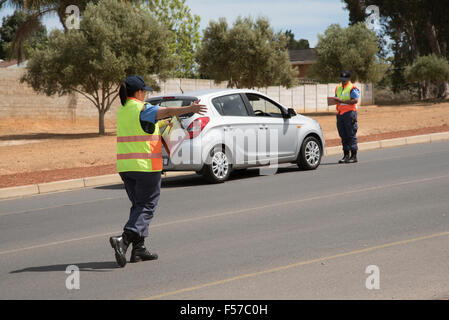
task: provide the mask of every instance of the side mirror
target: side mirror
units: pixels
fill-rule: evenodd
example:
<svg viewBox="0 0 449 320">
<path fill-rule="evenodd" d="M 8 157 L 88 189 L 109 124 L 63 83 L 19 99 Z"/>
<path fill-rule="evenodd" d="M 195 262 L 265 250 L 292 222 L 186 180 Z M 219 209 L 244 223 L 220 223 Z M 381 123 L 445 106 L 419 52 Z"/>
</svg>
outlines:
<svg viewBox="0 0 449 320">
<path fill-rule="evenodd" d="M 288 108 L 287 113 L 283 112 L 283 118 L 284 118 L 288 119 L 297 115 L 296 111 L 292 108 Z"/>
<path fill-rule="evenodd" d="M 288 110 L 288 114 L 292 117 L 296 116 L 297 115 L 296 111 L 292 108 L 289 108 Z"/>
</svg>

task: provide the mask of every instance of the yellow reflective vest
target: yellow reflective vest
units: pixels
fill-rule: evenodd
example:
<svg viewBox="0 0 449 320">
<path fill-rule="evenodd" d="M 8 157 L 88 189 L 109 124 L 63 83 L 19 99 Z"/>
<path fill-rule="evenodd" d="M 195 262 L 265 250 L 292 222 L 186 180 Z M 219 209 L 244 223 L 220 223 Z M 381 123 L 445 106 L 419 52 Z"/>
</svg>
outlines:
<svg viewBox="0 0 449 320">
<path fill-rule="evenodd" d="M 356 88 L 354 84 L 351 82 L 349 82 L 344 89 L 342 84 L 338 85 L 336 89 L 336 96 L 340 99 L 344 101 L 347 101 L 351 100 L 351 93 L 352 89 Z M 343 114 L 349 111 L 357 111 L 357 104 L 352 105 L 348 104 L 343 104 L 337 103 L 336 109 L 337 109 L 338 114 L 342 115 Z"/>
<path fill-rule="evenodd" d="M 163 166 L 162 161 L 162 146 L 159 125 L 155 124 L 155 130 L 153 134 L 149 134 L 143 131 L 140 122 L 140 114 L 144 107 L 144 103 L 134 98 L 128 98 L 127 102 L 118 109 L 117 118 L 117 172 L 135 171 L 144 172 L 155 172 L 162 171 Z"/>
</svg>

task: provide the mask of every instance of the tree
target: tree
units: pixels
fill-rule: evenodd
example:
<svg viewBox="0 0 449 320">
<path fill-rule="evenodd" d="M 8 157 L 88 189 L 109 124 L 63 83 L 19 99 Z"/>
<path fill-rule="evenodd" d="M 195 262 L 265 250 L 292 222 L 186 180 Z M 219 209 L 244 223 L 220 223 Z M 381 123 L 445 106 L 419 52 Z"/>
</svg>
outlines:
<svg viewBox="0 0 449 320">
<path fill-rule="evenodd" d="M 407 67 L 405 73 L 406 79 L 411 82 L 418 82 L 425 81 L 429 84 L 430 83 L 437 86 L 443 82 L 449 81 L 449 61 L 445 59 L 432 54 L 433 55 L 424 56 L 417 58 L 413 65 Z M 430 96 L 428 91 L 429 85 L 426 86 L 426 91 L 422 93 L 422 98 L 429 98 Z"/>
<path fill-rule="evenodd" d="M 288 42 L 287 44 L 287 48 L 292 50 L 303 49 L 308 49 L 310 48 L 309 41 L 305 39 L 295 40 L 295 36 L 293 32 L 291 30 L 287 30 L 283 33 L 286 37 Z"/>
<path fill-rule="evenodd" d="M 21 11 L 15 10 L 13 14 L 2 19 L 2 24 L 0 28 L 0 59 L 7 59 L 15 57 L 14 53 L 11 50 L 11 46 L 15 36 L 15 34 L 18 29 L 20 25 L 26 21 L 28 17 L 26 13 Z M 29 39 L 25 42 L 24 49 L 24 54 L 26 58 L 30 47 L 33 48 L 45 42 L 47 38 L 47 31 L 45 27 L 39 21 L 38 27 L 34 35 Z"/>
<path fill-rule="evenodd" d="M 185 0 L 134 0 L 138 7 L 148 9 L 156 18 L 159 22 L 163 24 L 172 32 L 168 40 L 170 49 L 170 53 L 179 62 L 173 74 L 176 77 L 195 77 L 197 73 L 197 66 L 195 62 L 195 52 L 201 41 L 201 36 L 199 30 L 200 17 L 192 14 L 189 8 L 185 3 Z"/>
<path fill-rule="evenodd" d="M 318 42 L 316 49 L 318 60 L 310 69 L 310 76 L 324 82 L 330 82 L 335 81 L 343 70 L 351 70 L 353 81 L 372 82 L 376 82 L 381 79 L 387 67 L 376 56 L 379 52 L 379 48 L 376 34 L 367 28 L 364 23 L 359 23 L 346 28 L 342 28 L 336 24 L 329 26 L 323 35 L 318 35 Z"/>
<path fill-rule="evenodd" d="M 157 88 L 157 84 L 150 76 L 157 74 L 163 80 L 172 69 L 173 65 L 166 40 L 169 34 L 165 27 L 158 24 L 148 11 L 138 10 L 133 10 L 130 4 L 113 0 L 101 0 L 96 4 L 88 4 L 81 21 L 79 30 L 73 29 L 64 33 L 58 30 L 53 31 L 49 37 L 49 43 L 45 48 L 33 50 L 25 73 L 21 81 L 30 84 L 35 91 L 51 96 L 57 94 L 62 95 L 76 92 L 84 96 L 92 102 L 99 111 L 99 134 L 105 134 L 104 116 L 118 96 L 118 90 L 120 85 L 128 75 L 139 74 L 146 78 L 150 85 Z"/>
<path fill-rule="evenodd" d="M 12 44 L 11 49 L 14 54 L 17 54 L 17 58 L 19 63 L 23 60 L 23 48 L 25 41 L 34 35 L 39 29 L 41 25 L 40 20 L 45 16 L 51 15 L 56 13 L 65 31 L 69 30 L 66 25 L 66 8 L 71 5 L 77 6 L 80 10 L 84 10 L 88 2 L 96 2 L 96 0 L 35 0 L 31 1 L 21 0 L 3 0 L 0 3 L 0 8 L 4 5 L 8 3 L 20 11 L 27 13 L 27 17 L 25 21 L 23 21 L 17 29 Z"/>
<path fill-rule="evenodd" d="M 294 86 L 295 80 L 295 73 L 290 64 L 287 48 L 287 38 L 280 32 L 275 34 L 266 18 L 258 18 L 255 22 L 250 18 L 239 18 L 234 23 L 232 28 L 228 28 L 228 24 L 224 18 L 220 18 L 218 22 L 212 21 L 205 30 L 202 43 L 197 55 L 197 60 L 200 66 L 200 73 L 219 82 L 228 80 L 228 87 L 246 88 L 264 87 L 272 85 L 282 85 L 288 87 Z"/>
<path fill-rule="evenodd" d="M 433 54 L 439 57 L 449 59 L 449 53 L 448 47 L 449 37 L 449 25 L 447 21 L 449 14 L 449 0 L 397 0 L 393 1 L 379 0 L 343 0 L 350 13 L 350 17 L 351 23 L 363 22 L 366 17 L 365 9 L 373 5 L 379 7 L 380 20 L 383 32 L 382 36 L 390 38 L 394 44 L 391 47 L 394 55 L 393 64 L 393 88 L 396 93 L 407 85 L 405 74 L 406 66 L 412 64 L 418 57 Z M 449 86 L 447 82 L 443 82 L 441 86 L 440 96 L 444 98 L 449 98 Z"/>
</svg>

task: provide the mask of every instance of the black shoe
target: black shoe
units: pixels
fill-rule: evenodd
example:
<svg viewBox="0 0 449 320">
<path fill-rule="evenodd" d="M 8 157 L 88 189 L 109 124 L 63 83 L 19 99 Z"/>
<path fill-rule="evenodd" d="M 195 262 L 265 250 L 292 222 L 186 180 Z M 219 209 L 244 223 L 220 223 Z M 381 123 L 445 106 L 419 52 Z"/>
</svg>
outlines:
<svg viewBox="0 0 449 320">
<path fill-rule="evenodd" d="M 147 249 L 144 244 L 144 238 L 140 237 L 139 241 L 133 242 L 133 248 L 131 254 L 130 262 L 133 263 L 142 261 L 157 260 L 159 256 L 155 253 L 150 253 Z"/>
<path fill-rule="evenodd" d="M 357 155 L 357 150 L 352 150 L 351 152 L 351 156 L 348 161 L 350 163 L 356 163 L 358 162 Z"/>
<path fill-rule="evenodd" d="M 111 246 L 115 251 L 115 257 L 117 262 L 120 267 L 124 267 L 126 264 L 126 253 L 128 248 L 134 237 L 135 237 L 133 232 L 126 230 L 121 234 L 123 235 L 119 236 L 110 237 L 110 242 Z"/>
<path fill-rule="evenodd" d="M 340 165 L 342 163 L 348 163 L 349 161 L 349 150 L 344 150 L 344 157 L 340 160 L 339 161 Z"/>
</svg>

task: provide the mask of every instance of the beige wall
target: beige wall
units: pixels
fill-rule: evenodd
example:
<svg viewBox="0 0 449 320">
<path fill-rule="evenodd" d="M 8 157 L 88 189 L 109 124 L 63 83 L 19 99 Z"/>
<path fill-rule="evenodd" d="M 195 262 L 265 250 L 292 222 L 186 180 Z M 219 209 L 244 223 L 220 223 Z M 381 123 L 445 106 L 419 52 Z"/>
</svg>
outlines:
<svg viewBox="0 0 449 320">
<path fill-rule="evenodd" d="M 94 105 L 87 99 L 81 95 L 76 94 L 76 105 L 70 105 L 70 96 L 64 96 L 60 97 L 56 96 L 48 97 L 48 96 L 35 93 L 32 88 L 25 84 L 21 84 L 19 80 L 23 72 L 23 69 L 0 69 L 0 117 L 9 116 L 9 117 L 42 118 L 61 118 L 68 119 L 78 117 L 98 117 L 98 112 Z M 115 112 L 108 112 L 105 118 L 110 119 L 114 118 Z M 119 107 L 118 102 L 114 106 L 115 110 Z"/>
<path fill-rule="evenodd" d="M 0 117 L 56 118 L 73 119 L 86 117 L 91 118 L 98 118 L 98 112 L 94 105 L 82 95 L 76 94 L 76 104 L 70 104 L 70 98 L 66 96 L 59 97 L 57 96 L 49 97 L 35 93 L 29 86 L 20 83 L 19 79 L 24 71 L 23 69 L 2 69 L 0 71 Z M 328 107 L 326 97 L 333 94 L 336 84 L 326 85 L 305 85 L 289 89 L 281 87 L 271 87 L 258 89 L 263 93 L 267 94 L 275 100 L 288 107 L 292 107 L 301 112 L 310 113 L 331 111 L 336 110 L 334 106 Z M 169 79 L 164 83 L 160 83 L 161 91 L 152 94 L 159 95 L 181 93 L 180 87 L 185 92 L 196 90 L 219 88 L 226 88 L 226 83 L 215 84 L 210 80 L 188 79 Z M 357 84 L 362 94 L 361 105 L 368 105 L 373 104 L 373 85 Z M 106 115 L 106 119 L 115 119 L 117 109 L 120 101 L 117 99 L 111 109 Z"/>
</svg>

